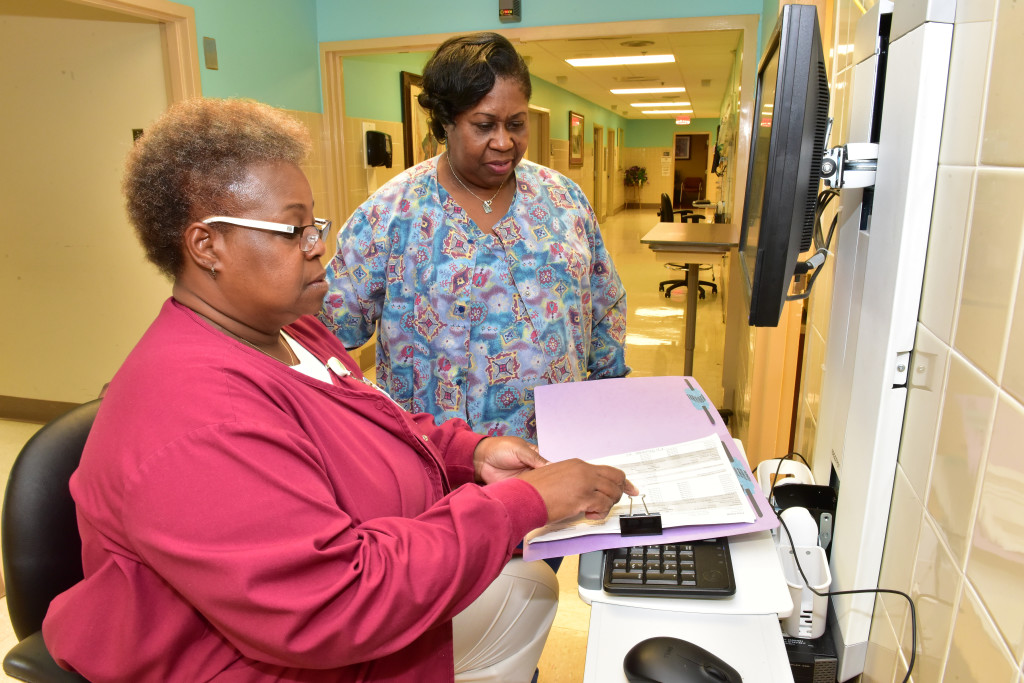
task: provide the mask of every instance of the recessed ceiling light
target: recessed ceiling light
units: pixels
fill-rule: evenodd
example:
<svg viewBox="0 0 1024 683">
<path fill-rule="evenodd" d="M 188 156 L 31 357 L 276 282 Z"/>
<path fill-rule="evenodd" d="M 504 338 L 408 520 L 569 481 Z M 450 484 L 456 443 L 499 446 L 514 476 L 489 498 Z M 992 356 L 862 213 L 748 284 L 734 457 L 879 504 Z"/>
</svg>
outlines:
<svg viewBox="0 0 1024 683">
<path fill-rule="evenodd" d="M 613 94 L 641 94 L 685 92 L 685 87 L 661 87 L 659 88 L 641 88 L 613 89 L 609 91 Z"/>
<path fill-rule="evenodd" d="M 641 102 L 631 103 L 631 107 L 662 107 L 667 106 L 684 107 L 688 107 L 691 103 L 687 101 L 678 101 L 674 102 Z"/>
<path fill-rule="evenodd" d="M 665 63 L 675 63 L 675 56 L 671 54 L 663 54 L 661 55 L 649 55 L 610 57 L 580 58 L 566 59 L 566 62 L 575 67 L 608 66 L 639 65 Z"/>
</svg>

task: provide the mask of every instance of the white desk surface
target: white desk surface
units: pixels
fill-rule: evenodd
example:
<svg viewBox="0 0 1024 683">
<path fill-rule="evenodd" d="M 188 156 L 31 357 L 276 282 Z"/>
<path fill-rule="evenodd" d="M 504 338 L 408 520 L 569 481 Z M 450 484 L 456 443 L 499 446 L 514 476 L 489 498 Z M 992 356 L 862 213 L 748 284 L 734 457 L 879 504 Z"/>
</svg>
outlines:
<svg viewBox="0 0 1024 683">
<path fill-rule="evenodd" d="M 592 607 L 583 683 L 625 683 L 626 679 L 622 667 L 623 659 L 633 645 L 648 638 L 659 636 L 670 636 L 691 642 L 713 653 L 738 671 L 746 683 L 794 683 L 778 620 L 775 615 L 733 615 L 660 611 L 595 602 Z"/>
<path fill-rule="evenodd" d="M 793 608 L 792 599 L 770 530 L 730 537 L 730 550 L 737 593 L 728 598 L 695 599 L 636 597 L 609 594 L 600 589 L 577 588 L 581 599 L 588 604 L 604 603 L 636 607 L 648 610 L 661 610 L 701 614 L 770 614 L 776 619 L 790 615 Z"/>
</svg>

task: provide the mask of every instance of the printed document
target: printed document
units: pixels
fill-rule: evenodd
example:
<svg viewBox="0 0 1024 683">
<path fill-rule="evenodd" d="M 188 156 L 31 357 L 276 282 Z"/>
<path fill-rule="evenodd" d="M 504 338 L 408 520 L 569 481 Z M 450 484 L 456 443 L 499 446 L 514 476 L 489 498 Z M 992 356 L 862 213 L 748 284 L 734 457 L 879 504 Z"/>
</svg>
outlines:
<svg viewBox="0 0 1024 683">
<path fill-rule="evenodd" d="M 661 515 L 663 528 L 692 525 L 706 525 L 754 522 L 755 516 L 719 436 L 713 434 L 707 437 L 687 442 L 594 459 L 590 463 L 614 466 L 624 471 L 627 477 L 640 491 L 640 496 L 631 497 L 624 495 L 604 520 L 589 520 L 582 516 L 561 522 L 550 524 L 531 533 L 527 538 L 528 543 L 551 541 L 595 534 L 619 533 L 619 515 L 657 513 Z"/>
</svg>

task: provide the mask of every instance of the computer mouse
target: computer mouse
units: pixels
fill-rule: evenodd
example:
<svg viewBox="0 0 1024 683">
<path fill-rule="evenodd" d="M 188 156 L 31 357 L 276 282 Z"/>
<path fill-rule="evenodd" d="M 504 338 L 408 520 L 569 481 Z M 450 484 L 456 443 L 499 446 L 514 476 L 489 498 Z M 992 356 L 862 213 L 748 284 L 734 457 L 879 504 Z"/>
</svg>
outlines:
<svg viewBox="0 0 1024 683">
<path fill-rule="evenodd" d="M 654 637 L 639 642 L 630 649 L 623 661 L 623 667 L 627 680 L 633 683 L 739 683 L 743 680 L 737 671 L 714 654 L 693 643 L 672 637 Z"/>
</svg>

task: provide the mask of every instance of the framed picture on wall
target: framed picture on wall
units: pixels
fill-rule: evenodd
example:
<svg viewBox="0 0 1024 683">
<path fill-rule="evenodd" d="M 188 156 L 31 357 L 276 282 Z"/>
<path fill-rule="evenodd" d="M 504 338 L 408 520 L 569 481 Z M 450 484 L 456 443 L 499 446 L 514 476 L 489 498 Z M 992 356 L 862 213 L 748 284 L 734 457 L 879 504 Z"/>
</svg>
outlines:
<svg viewBox="0 0 1024 683">
<path fill-rule="evenodd" d="M 569 149 L 568 162 L 570 166 L 583 166 L 583 152 L 584 144 L 583 140 L 584 124 L 584 119 L 583 115 L 569 111 Z"/>
<path fill-rule="evenodd" d="M 421 108 L 416 98 L 422 90 L 421 84 L 422 76 L 413 73 L 401 71 L 401 88 L 403 119 L 404 162 L 406 169 L 438 154 L 440 150 L 440 144 L 431 133 L 428 125 L 426 112 Z"/>
<path fill-rule="evenodd" d="M 675 159 L 684 160 L 690 160 L 690 151 L 691 135 L 675 135 Z"/>
</svg>

